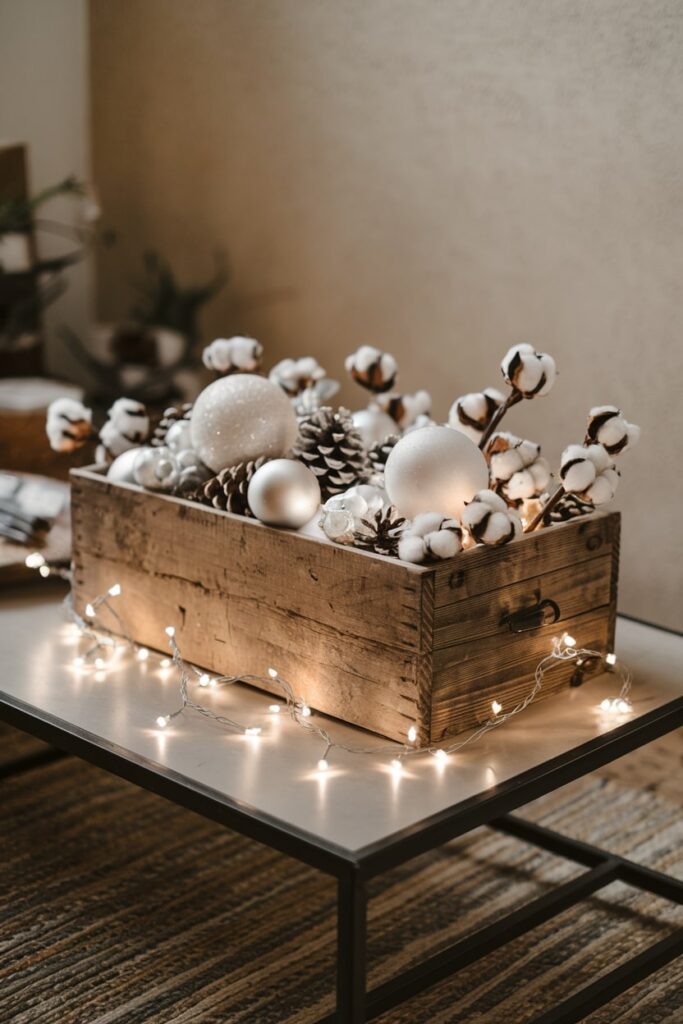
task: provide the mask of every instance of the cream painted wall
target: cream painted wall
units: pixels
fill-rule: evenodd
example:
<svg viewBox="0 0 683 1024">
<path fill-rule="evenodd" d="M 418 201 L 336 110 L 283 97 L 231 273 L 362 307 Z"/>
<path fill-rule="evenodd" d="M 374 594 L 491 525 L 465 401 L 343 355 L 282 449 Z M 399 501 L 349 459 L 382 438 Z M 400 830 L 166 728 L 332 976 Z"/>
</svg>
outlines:
<svg viewBox="0 0 683 1024">
<path fill-rule="evenodd" d="M 681 283 L 683 276 L 683 5 L 674 0 L 241 0 L 91 0 L 94 163 L 108 222 L 120 231 L 120 245 L 100 260 L 100 305 L 103 316 L 119 310 L 130 274 L 146 245 L 158 246 L 188 278 L 209 273 L 213 248 L 227 246 L 235 273 L 232 290 L 212 306 L 206 321 L 208 335 L 240 328 L 263 340 L 273 361 L 285 354 L 313 354 L 338 373 L 344 354 L 363 341 L 386 347 L 399 357 L 404 388 L 429 387 L 441 418 L 459 393 L 498 382 L 498 361 L 509 344 L 527 339 L 556 356 L 562 376 L 551 396 L 512 413 L 506 427 L 541 441 L 554 461 L 565 443 L 581 439 L 589 405 L 615 401 L 645 430 L 641 448 L 624 457 L 620 502 L 624 515 L 621 610 L 669 625 L 681 626 L 681 485 L 677 459 L 682 433 Z M 347 402 L 361 403 L 362 395 L 348 387 Z"/>
<path fill-rule="evenodd" d="M 73 174 L 83 179 L 88 178 L 88 161 L 87 0 L 0 0 L 0 139 L 28 143 L 30 187 L 35 192 Z M 69 289 L 48 311 L 45 318 L 47 367 L 52 373 L 79 376 L 79 366 L 70 359 L 57 335 L 59 328 L 65 323 L 85 337 L 90 310 L 91 269 L 86 261 L 71 269 Z M 74 223 L 75 205 L 61 198 L 45 208 L 44 216 L 68 224 Z"/>
</svg>

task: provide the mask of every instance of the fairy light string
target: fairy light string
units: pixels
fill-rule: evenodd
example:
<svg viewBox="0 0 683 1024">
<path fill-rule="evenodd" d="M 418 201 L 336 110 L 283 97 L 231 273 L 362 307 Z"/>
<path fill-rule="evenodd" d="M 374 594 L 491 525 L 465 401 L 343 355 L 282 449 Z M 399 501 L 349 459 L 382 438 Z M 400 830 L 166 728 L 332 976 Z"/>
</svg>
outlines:
<svg viewBox="0 0 683 1024">
<path fill-rule="evenodd" d="M 320 741 L 322 751 L 316 765 L 319 772 L 327 772 L 331 755 L 338 751 L 348 754 L 390 758 L 390 769 L 400 775 L 406 760 L 430 755 L 440 764 L 446 763 L 450 757 L 523 712 L 536 698 L 542 689 L 545 676 L 554 666 L 574 662 L 580 672 L 588 664 L 618 676 L 622 684 L 617 696 L 603 699 L 599 706 L 603 713 L 620 716 L 631 711 L 632 673 L 613 653 L 577 647 L 575 639 L 566 633 L 552 640 L 552 648 L 536 666 L 532 688 L 515 706 L 507 710 L 496 700 L 491 701 L 491 716 L 466 736 L 445 744 L 417 746 L 418 731 L 415 724 L 408 729 L 408 742 L 403 744 L 393 742 L 372 746 L 344 743 L 335 739 L 327 729 L 313 720 L 311 708 L 295 691 L 291 683 L 274 668 L 269 668 L 267 674 L 212 675 L 185 660 L 178 644 L 174 626 L 168 625 L 165 631 L 171 650 L 171 659 L 160 658 L 161 668 L 175 667 L 179 675 L 179 706 L 170 712 L 156 716 L 155 725 L 160 731 L 189 709 L 239 734 L 257 739 L 263 731 L 260 726 L 240 722 L 204 704 L 193 695 L 192 686 L 214 689 L 244 683 L 270 689 L 275 683 L 281 691 L 281 703 L 270 703 L 266 710 L 274 716 L 286 713 L 297 726 Z M 106 669 L 108 662 L 100 656 L 106 650 L 112 653 L 118 648 L 131 649 L 140 662 L 148 660 L 151 651 L 132 640 L 121 616 L 111 602 L 122 593 L 121 585 L 115 583 L 85 605 L 85 617 L 76 612 L 71 591 L 63 603 L 68 616 L 78 629 L 81 636 L 92 641 L 85 653 L 73 659 L 74 666 L 80 668 L 91 666 L 99 670 Z M 38 570 L 42 577 L 53 575 L 70 580 L 69 571 L 48 566 L 41 554 L 27 555 L 26 566 Z M 102 609 L 106 609 L 116 622 L 118 634 L 99 623 L 94 627 Z"/>
</svg>

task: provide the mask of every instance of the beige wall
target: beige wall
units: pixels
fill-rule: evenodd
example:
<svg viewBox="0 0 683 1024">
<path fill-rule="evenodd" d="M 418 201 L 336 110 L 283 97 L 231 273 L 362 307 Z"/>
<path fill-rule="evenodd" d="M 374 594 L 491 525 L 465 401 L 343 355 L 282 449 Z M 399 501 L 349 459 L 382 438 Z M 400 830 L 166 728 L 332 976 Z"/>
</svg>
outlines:
<svg viewBox="0 0 683 1024">
<path fill-rule="evenodd" d="M 616 402 L 645 429 L 640 449 L 624 458 L 620 504 L 625 514 L 621 609 L 669 625 L 681 625 L 681 485 L 677 455 L 681 439 L 681 292 L 683 277 L 683 6 L 676 0 L 267 0 L 93 0 L 91 5 L 94 163 L 108 221 L 121 231 L 121 245 L 100 262 L 100 308 L 105 315 L 119 311 L 133 265 L 150 243 L 164 251 L 187 277 L 209 273 L 213 248 L 228 247 L 235 273 L 232 289 L 210 309 L 208 335 L 240 328 L 262 339 L 273 361 L 285 354 L 314 354 L 339 373 L 343 355 L 362 341 L 384 346 L 399 357 L 405 388 L 429 387 L 442 418 L 455 395 L 498 382 L 498 361 L 509 344 L 527 339 L 556 356 L 562 376 L 551 396 L 512 413 L 506 426 L 542 442 L 553 460 L 566 442 L 581 440 L 586 412 L 591 403 Z M 360 403 L 361 395 L 348 388 L 347 402 Z"/>
<path fill-rule="evenodd" d="M 87 27 L 87 0 L 0 0 L 0 140 L 27 142 L 29 149 L 30 186 L 34 192 L 71 175 L 88 178 Z M 69 290 L 48 310 L 45 319 L 48 368 L 55 373 L 79 376 L 79 366 L 68 358 L 57 332 L 64 323 L 84 336 L 88 326 L 90 273 L 88 263 L 84 261 L 69 272 Z M 74 223 L 76 206 L 67 200 L 58 200 L 45 209 L 44 216 L 68 224 Z M 51 238 L 41 238 L 43 245 L 57 245 L 57 251 L 65 251 Z"/>
</svg>

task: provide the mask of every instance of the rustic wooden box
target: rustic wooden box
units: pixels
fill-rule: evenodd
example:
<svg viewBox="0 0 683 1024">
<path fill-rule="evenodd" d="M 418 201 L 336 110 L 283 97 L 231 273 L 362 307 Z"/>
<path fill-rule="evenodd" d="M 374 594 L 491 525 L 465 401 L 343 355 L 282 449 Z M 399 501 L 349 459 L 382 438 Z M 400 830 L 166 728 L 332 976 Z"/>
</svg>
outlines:
<svg viewBox="0 0 683 1024">
<path fill-rule="evenodd" d="M 477 547 L 436 565 L 418 566 L 335 545 L 179 499 L 112 482 L 90 468 L 71 471 L 75 602 L 78 610 L 117 581 L 123 588 L 120 608 L 134 640 L 147 646 L 164 649 L 164 627 L 173 623 L 185 658 L 220 674 L 252 673 L 262 675 L 273 665 L 312 708 L 397 740 L 405 740 L 410 726 L 416 725 L 420 742 L 436 742 L 489 718 L 493 699 L 509 709 L 529 690 L 537 663 L 551 648 L 551 638 L 569 631 L 581 646 L 610 650 L 614 642 L 620 515 L 600 513 L 537 532 L 500 549 Z M 542 625 L 513 616 L 534 607 L 541 599 L 556 602 L 559 619 Z M 541 698 L 567 686 L 574 667 L 562 664 L 546 677 Z"/>
</svg>

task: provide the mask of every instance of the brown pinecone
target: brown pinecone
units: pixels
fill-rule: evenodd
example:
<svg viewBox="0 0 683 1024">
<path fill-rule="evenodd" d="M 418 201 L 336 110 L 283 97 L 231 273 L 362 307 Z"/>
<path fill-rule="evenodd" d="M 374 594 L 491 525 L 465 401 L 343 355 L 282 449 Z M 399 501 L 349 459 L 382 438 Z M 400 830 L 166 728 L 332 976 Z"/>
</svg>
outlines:
<svg viewBox="0 0 683 1024">
<path fill-rule="evenodd" d="M 262 457 L 256 460 L 240 463 L 235 466 L 223 469 L 218 474 L 207 481 L 197 495 L 197 499 L 205 504 L 240 515 L 252 516 L 247 499 L 248 486 L 254 474 L 268 459 Z"/>
<path fill-rule="evenodd" d="M 335 495 L 345 491 L 364 477 L 366 459 L 364 446 L 360 435 L 353 425 L 350 412 L 342 407 L 336 411 L 329 407 L 323 407 L 302 418 L 300 422 L 300 433 L 294 449 L 294 455 L 308 466 L 317 477 L 321 490 L 323 502 Z"/>
<path fill-rule="evenodd" d="M 399 439 L 399 435 L 393 434 L 388 436 L 383 440 L 374 444 L 368 449 L 367 456 L 367 473 L 368 477 L 377 476 L 383 478 L 387 460 L 391 452 Z"/>
<path fill-rule="evenodd" d="M 405 517 L 399 516 L 396 509 L 392 506 L 385 510 L 379 510 L 372 519 L 361 520 L 368 532 L 355 531 L 353 545 L 364 550 L 387 556 L 397 557 L 399 539 L 406 521 Z"/>
<path fill-rule="evenodd" d="M 543 522 L 545 526 L 568 521 L 591 513 L 595 511 L 594 505 L 571 493 L 566 493 L 550 511 L 548 514 L 544 515 Z M 540 499 L 545 502 L 548 498 L 547 494 Z"/>
<path fill-rule="evenodd" d="M 151 438 L 149 442 L 150 446 L 163 446 L 165 443 L 167 431 L 175 422 L 182 420 L 189 420 L 192 412 L 192 403 L 183 403 L 182 405 L 176 406 L 172 406 L 164 410 L 158 423 L 155 427 Z"/>
</svg>

